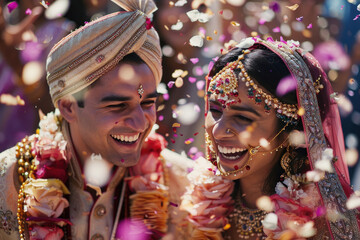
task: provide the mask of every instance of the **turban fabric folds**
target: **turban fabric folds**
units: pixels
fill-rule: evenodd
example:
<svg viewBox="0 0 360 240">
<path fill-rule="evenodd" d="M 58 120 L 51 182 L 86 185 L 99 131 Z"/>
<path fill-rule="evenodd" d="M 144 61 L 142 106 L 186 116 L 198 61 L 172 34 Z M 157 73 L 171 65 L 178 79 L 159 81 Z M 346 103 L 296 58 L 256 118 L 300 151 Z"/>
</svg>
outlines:
<svg viewBox="0 0 360 240">
<path fill-rule="evenodd" d="M 115 67 L 125 55 L 134 52 L 149 66 L 158 85 L 162 77 L 161 56 L 161 51 L 158 34 L 149 21 L 148 15 L 157 10 L 156 6 L 152 0 L 112 0 L 126 11 L 109 14 L 87 24 L 68 35 L 55 45 L 49 54 L 46 65 L 47 73 L 47 79 L 53 103 L 57 108 L 57 101 L 64 96 L 76 93 L 87 87 L 100 77 Z"/>
</svg>

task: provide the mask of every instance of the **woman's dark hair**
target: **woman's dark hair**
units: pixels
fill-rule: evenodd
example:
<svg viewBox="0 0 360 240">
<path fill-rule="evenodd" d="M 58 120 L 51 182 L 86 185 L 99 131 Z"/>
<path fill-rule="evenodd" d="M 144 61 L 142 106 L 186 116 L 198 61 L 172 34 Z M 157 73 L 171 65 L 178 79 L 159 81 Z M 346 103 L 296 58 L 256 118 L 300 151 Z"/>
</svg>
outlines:
<svg viewBox="0 0 360 240">
<path fill-rule="evenodd" d="M 297 104 L 297 97 L 295 89 L 282 96 L 277 96 L 276 91 L 277 87 L 281 80 L 291 75 L 286 65 L 278 55 L 269 49 L 261 45 L 254 45 L 257 47 L 250 50 L 250 53 L 246 54 L 242 62 L 251 79 L 254 79 L 262 89 L 267 91 L 278 99 L 283 103 L 292 104 Z M 210 77 L 212 77 L 229 63 L 237 60 L 238 56 L 242 54 L 243 49 L 239 48 L 235 48 L 219 58 L 215 63 L 209 74 Z M 279 159 L 267 178 L 263 187 L 263 192 L 267 194 L 273 194 L 276 185 L 284 171 L 281 167 Z M 293 151 L 296 151 L 296 156 L 292 161 L 301 161 L 306 162 L 306 149 L 298 148 Z M 285 131 L 289 133 L 293 129 L 301 130 L 303 129 L 300 119 L 297 125 L 290 125 L 286 127 Z M 279 120 L 279 124 L 278 128 L 279 130 L 287 124 Z M 236 68 L 234 71 L 237 76 L 240 72 L 240 69 Z"/>
</svg>

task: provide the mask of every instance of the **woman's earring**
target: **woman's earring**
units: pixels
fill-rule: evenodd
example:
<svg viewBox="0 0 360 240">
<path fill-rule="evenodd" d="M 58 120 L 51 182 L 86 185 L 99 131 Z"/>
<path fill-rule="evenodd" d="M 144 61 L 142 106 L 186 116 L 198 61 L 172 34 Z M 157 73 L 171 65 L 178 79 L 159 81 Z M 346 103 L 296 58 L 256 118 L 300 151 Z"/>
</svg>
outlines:
<svg viewBox="0 0 360 240">
<path fill-rule="evenodd" d="M 291 153 L 290 152 L 290 145 L 289 145 L 286 150 L 286 151 L 283 155 L 280 162 L 281 166 L 284 170 L 287 176 L 291 176 L 291 167 L 290 163 L 291 165 L 293 158 L 291 157 L 293 157 Z"/>
<path fill-rule="evenodd" d="M 284 170 L 287 176 L 289 177 L 292 175 L 299 173 L 299 172 L 303 165 L 303 160 L 301 159 L 297 159 L 296 161 L 292 161 L 294 160 L 296 156 L 296 152 L 292 150 L 289 144 L 286 149 L 286 151 L 283 155 L 280 162 L 281 166 Z"/>
</svg>

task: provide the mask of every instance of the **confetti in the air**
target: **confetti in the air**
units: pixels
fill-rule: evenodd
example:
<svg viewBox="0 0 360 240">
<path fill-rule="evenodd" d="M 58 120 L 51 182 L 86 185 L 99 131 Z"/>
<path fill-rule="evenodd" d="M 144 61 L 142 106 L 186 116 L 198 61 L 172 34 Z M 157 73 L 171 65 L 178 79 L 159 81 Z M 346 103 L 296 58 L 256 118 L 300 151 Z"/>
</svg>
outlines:
<svg viewBox="0 0 360 240">
<path fill-rule="evenodd" d="M 277 228 L 278 218 L 276 214 L 274 213 L 270 213 L 265 216 L 263 221 L 262 222 L 264 228 L 271 230 L 275 230 Z"/>
<path fill-rule="evenodd" d="M 275 12 L 278 13 L 276 12 L 280 12 L 280 4 L 278 2 L 274 1 L 269 3 L 269 8 Z"/>
<path fill-rule="evenodd" d="M 205 23 L 209 21 L 210 17 L 208 14 L 199 12 L 198 10 L 191 10 L 186 13 L 189 18 L 191 21 L 192 22 L 198 21 L 202 23 Z"/>
<path fill-rule="evenodd" d="M 287 8 L 293 11 L 298 10 L 296 9 L 300 6 L 297 4 L 295 4 L 291 6 L 286 6 Z"/>
<path fill-rule="evenodd" d="M 190 58 L 190 61 L 194 64 L 198 63 L 199 62 L 199 58 Z"/>
<path fill-rule="evenodd" d="M 32 13 L 32 11 L 29 7 L 27 10 L 26 8 L 25 14 L 27 15 L 31 15 Z"/>
<path fill-rule="evenodd" d="M 21 106 L 25 105 L 25 101 L 18 95 L 16 97 L 11 95 L 12 94 L 1 94 L 0 97 L 0 104 L 3 104 L 11 106 L 21 105 Z"/>
<path fill-rule="evenodd" d="M 178 0 L 175 4 L 174 6 L 179 7 L 185 6 L 184 5 L 188 2 L 185 0 Z"/>
<path fill-rule="evenodd" d="M 231 21 L 231 25 L 234 26 L 240 26 L 240 23 L 239 23 L 235 21 Z"/>
<path fill-rule="evenodd" d="M 355 191 L 350 197 L 347 201 L 346 203 L 346 207 L 349 209 L 355 209 L 360 207 L 360 191 Z"/>
<path fill-rule="evenodd" d="M 203 38 L 201 37 L 203 36 L 197 35 L 193 36 L 189 41 L 190 45 L 196 47 L 202 47 L 204 42 Z"/>
<path fill-rule="evenodd" d="M 172 127 L 175 128 L 180 127 L 182 125 L 179 123 L 173 123 Z"/>
<path fill-rule="evenodd" d="M 274 210 L 274 205 L 270 198 L 270 197 L 263 195 L 265 196 L 262 196 L 256 200 L 256 204 L 258 208 L 268 212 L 270 212 Z"/>
<path fill-rule="evenodd" d="M 312 28 L 312 24 L 310 23 L 307 27 L 307 29 L 311 29 Z"/>
<path fill-rule="evenodd" d="M 7 6 L 9 13 L 10 13 L 15 9 L 18 7 L 18 3 L 14 1 L 15 2 L 10 2 Z"/>
<path fill-rule="evenodd" d="M 280 32 L 280 27 L 275 27 L 275 29 L 274 27 L 272 31 L 275 32 Z"/>
<path fill-rule="evenodd" d="M 196 78 L 194 77 L 189 77 L 189 80 L 188 78 L 189 82 L 194 83 L 196 82 Z"/>
<path fill-rule="evenodd" d="M 182 29 L 183 28 L 183 24 L 179 19 L 178 22 L 175 24 L 171 26 L 171 30 L 173 30 L 177 31 Z"/>
<path fill-rule="evenodd" d="M 198 90 L 203 90 L 205 85 L 205 81 L 197 81 L 196 85 Z"/>
<path fill-rule="evenodd" d="M 279 96 L 283 96 L 292 91 L 296 89 L 297 85 L 297 81 L 291 76 L 287 76 L 280 80 L 279 84 L 278 85 L 276 90 L 276 94 Z"/>
<path fill-rule="evenodd" d="M 169 81 L 167 85 L 170 89 L 171 88 L 174 86 L 175 82 L 173 81 Z"/>
<path fill-rule="evenodd" d="M 297 21 L 302 22 L 303 20 L 303 16 L 296 18 Z"/>
<path fill-rule="evenodd" d="M 58 0 L 54 2 L 46 9 L 44 16 L 49 20 L 58 18 L 64 16 L 68 10 L 70 6 L 70 0 Z"/>
<path fill-rule="evenodd" d="M 190 144 L 195 140 L 193 138 L 189 138 L 185 140 L 185 144 Z"/>
</svg>

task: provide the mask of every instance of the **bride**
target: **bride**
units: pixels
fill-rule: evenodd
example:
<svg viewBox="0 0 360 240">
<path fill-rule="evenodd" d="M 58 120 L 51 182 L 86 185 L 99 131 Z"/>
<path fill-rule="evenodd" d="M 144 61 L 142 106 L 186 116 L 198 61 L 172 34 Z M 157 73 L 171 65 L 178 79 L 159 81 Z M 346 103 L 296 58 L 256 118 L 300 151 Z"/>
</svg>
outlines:
<svg viewBox="0 0 360 240">
<path fill-rule="evenodd" d="M 348 198 L 360 198 L 349 188 L 349 177 L 344 158 L 344 142 L 335 97 L 325 73 L 315 58 L 300 48 L 298 43 L 293 41 L 276 41 L 269 39 L 247 38 L 216 61 L 207 78 L 206 117 L 205 121 L 207 152 L 207 158 L 213 165 L 200 158 L 188 178 L 192 182 L 183 198 L 181 208 L 189 212 L 189 219 L 193 228 L 191 239 L 360 239 L 358 222 L 359 212 L 346 205 Z"/>
</svg>

